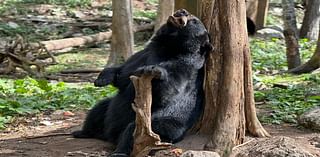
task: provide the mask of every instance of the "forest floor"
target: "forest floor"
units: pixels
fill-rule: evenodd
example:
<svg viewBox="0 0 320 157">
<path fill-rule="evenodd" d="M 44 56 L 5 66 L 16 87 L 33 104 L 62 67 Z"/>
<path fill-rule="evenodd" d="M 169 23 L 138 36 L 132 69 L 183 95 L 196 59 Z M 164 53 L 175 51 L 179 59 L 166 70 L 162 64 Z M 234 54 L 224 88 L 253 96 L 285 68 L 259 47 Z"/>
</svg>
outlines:
<svg viewBox="0 0 320 157">
<path fill-rule="evenodd" d="M 24 119 L 24 123 L 20 122 L 10 126 L 6 132 L 0 132 L 0 157 L 64 157 L 68 156 L 85 157 L 93 156 L 98 157 L 104 156 L 111 152 L 115 148 L 111 143 L 93 139 L 76 139 L 71 137 L 70 133 L 81 128 L 81 124 L 85 116 L 85 112 L 79 111 L 70 116 L 66 116 L 54 114 L 48 115 L 43 115 L 36 118 Z M 302 128 L 298 128 L 290 125 L 283 124 L 281 125 L 264 125 L 265 129 L 273 136 L 289 137 L 294 139 L 296 145 L 300 146 L 317 157 L 320 157 L 320 133 L 316 133 Z M 206 137 L 199 137 L 193 135 L 185 137 L 186 139 L 175 145 L 184 151 L 189 149 L 198 150 L 202 148 L 205 142 Z M 246 141 L 252 141 L 253 137 L 246 136 Z"/>
<path fill-rule="evenodd" d="M 320 133 L 308 130 L 297 126 L 296 122 L 291 121 L 297 117 L 289 117 L 290 124 L 282 122 L 288 119 L 287 113 L 293 111 L 297 108 L 302 108 L 305 106 L 285 106 L 288 111 L 276 112 L 280 108 L 272 108 L 274 104 L 280 106 L 284 104 L 293 104 L 299 100 L 301 104 L 310 107 L 311 101 L 304 104 L 310 94 L 314 93 L 313 88 L 316 88 L 316 93 L 320 91 L 314 84 L 307 84 L 309 80 L 320 85 L 320 79 L 319 75 L 293 76 L 274 76 L 268 75 L 286 68 L 283 64 L 285 61 L 284 52 L 284 41 L 273 39 L 271 41 L 257 40 L 252 40 L 253 67 L 256 75 L 253 77 L 260 77 L 256 82 L 262 82 L 269 87 L 256 90 L 257 103 L 261 104 L 256 106 L 261 109 L 257 111 L 262 115 L 260 121 L 267 123 L 263 126 L 272 136 L 289 137 L 295 139 L 295 144 L 304 148 L 315 156 L 320 157 Z M 50 113 L 42 112 L 39 114 L 27 116 L 23 114 L 13 118 L 14 122 L 7 124 L 5 129 L 0 131 L 0 157 L 56 157 L 73 156 L 78 157 L 87 156 L 105 156 L 114 149 L 113 145 L 103 141 L 92 139 L 75 139 L 71 137 L 70 132 L 81 129 L 81 125 L 85 117 L 86 107 L 79 111 L 77 107 L 71 113 L 64 111 L 55 111 Z M 29 4 L 27 8 L 25 4 L 13 5 L 0 5 L 0 46 L 3 39 L 13 39 L 17 33 L 28 37 L 30 41 L 40 41 L 58 39 L 70 37 L 74 35 L 86 35 L 108 30 L 111 22 L 110 14 L 110 3 L 104 8 L 99 7 L 86 9 L 78 8 L 66 8 L 63 5 L 58 7 L 54 5 L 37 5 Z M 57 56 L 58 65 L 51 66 L 46 69 L 48 73 L 58 78 L 57 81 L 74 82 L 92 82 L 96 77 L 98 73 L 82 74 L 61 74 L 60 71 L 88 68 L 103 68 L 107 59 L 107 56 L 110 51 L 110 45 L 106 43 L 101 43 L 97 45 L 72 49 L 73 53 Z M 156 0 L 134 0 L 134 16 L 139 17 L 143 16 L 143 21 L 151 21 L 155 19 Z M 206 137 L 202 137 L 188 136 L 186 139 L 176 145 L 184 150 L 192 149 L 196 150 L 201 149 L 206 141 Z M 151 36 L 152 32 L 146 32 L 135 35 L 135 50 L 141 49 L 146 40 Z M 0 79 L 7 78 L 14 80 L 25 77 L 15 74 L 0 76 Z M 308 53 L 314 44 L 305 41 L 301 48 L 308 49 Z M 277 18 L 271 15 L 268 19 L 269 23 L 279 23 Z M 281 83 L 281 89 L 274 88 L 279 79 L 283 79 L 284 85 Z M 249 143 L 254 138 L 247 136 L 245 141 Z M 312 105 L 318 103 L 318 98 L 316 101 L 312 101 Z M 38 105 L 39 101 L 29 100 Z M 299 83 L 304 85 L 299 86 L 293 86 Z M 304 90 L 307 89 L 311 92 L 309 93 Z M 290 115 L 295 115 L 294 111 Z M 303 57 L 308 58 L 307 54 Z M 37 100 L 43 99 L 37 97 Z M 0 109 L 0 118 L 2 113 Z M 269 118 L 263 118 L 264 115 Z M 296 107 L 292 109 L 288 107 Z M 16 100 L 15 94 L 13 97 Z M 32 97 L 28 95 L 25 97 Z"/>
</svg>

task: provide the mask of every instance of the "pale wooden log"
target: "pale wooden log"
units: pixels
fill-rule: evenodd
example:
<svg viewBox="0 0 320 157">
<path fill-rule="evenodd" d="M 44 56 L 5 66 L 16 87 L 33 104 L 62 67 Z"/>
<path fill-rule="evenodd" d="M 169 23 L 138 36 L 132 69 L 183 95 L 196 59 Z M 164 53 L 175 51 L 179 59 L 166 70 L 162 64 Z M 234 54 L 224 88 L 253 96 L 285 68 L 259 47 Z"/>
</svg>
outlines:
<svg viewBox="0 0 320 157">
<path fill-rule="evenodd" d="M 147 156 L 150 151 L 153 150 L 164 149 L 169 147 L 172 145 L 169 143 L 164 143 L 160 141 L 160 136 L 156 134 L 152 131 L 151 124 L 151 107 L 152 97 L 151 93 L 152 89 L 151 82 L 153 76 L 144 75 L 140 77 L 134 76 L 130 77 L 134 85 L 135 89 L 135 99 L 132 105 L 133 108 L 136 113 L 135 127 L 134 136 L 134 143 L 133 150 L 131 154 L 132 157 L 143 157 Z"/>
</svg>

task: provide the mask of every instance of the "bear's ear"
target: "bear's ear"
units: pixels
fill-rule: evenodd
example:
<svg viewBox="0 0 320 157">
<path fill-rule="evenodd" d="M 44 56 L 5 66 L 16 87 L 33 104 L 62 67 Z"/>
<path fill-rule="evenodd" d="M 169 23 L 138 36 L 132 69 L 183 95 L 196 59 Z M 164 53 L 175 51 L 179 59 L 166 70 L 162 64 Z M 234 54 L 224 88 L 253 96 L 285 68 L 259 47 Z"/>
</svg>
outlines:
<svg viewBox="0 0 320 157">
<path fill-rule="evenodd" d="M 182 27 L 186 26 L 188 18 L 186 17 L 188 16 L 183 16 L 177 17 L 173 16 L 169 16 L 167 22 L 167 23 L 172 25 L 173 26 L 178 28 L 182 28 Z"/>
</svg>

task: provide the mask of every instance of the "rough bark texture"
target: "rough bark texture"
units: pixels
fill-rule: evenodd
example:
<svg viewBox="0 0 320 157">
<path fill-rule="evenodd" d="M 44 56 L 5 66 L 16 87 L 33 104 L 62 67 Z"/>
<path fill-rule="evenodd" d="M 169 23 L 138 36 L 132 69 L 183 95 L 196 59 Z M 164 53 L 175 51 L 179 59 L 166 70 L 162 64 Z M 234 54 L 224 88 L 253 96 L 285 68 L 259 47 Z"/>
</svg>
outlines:
<svg viewBox="0 0 320 157">
<path fill-rule="evenodd" d="M 260 137 L 269 137 L 270 135 L 262 126 L 260 122 L 257 117 L 255 105 L 254 97 L 252 73 L 252 67 L 250 51 L 248 43 L 248 39 L 246 39 L 247 41 L 246 47 L 244 49 L 244 83 L 245 103 L 245 118 L 246 128 L 253 136 Z"/>
<path fill-rule="evenodd" d="M 308 0 L 308 3 L 306 3 L 306 8 L 304 17 L 300 32 L 300 38 L 307 38 L 312 40 L 316 40 L 318 36 L 320 21 L 320 1 L 318 0 Z"/>
<path fill-rule="evenodd" d="M 160 140 L 160 136 L 154 133 L 151 129 L 151 109 L 152 95 L 151 91 L 152 91 L 151 81 L 153 76 L 144 75 L 140 77 L 132 76 L 130 78 L 134 84 L 135 90 L 135 99 L 132 105 L 133 108 L 136 113 L 136 118 L 135 122 L 136 124 L 134 134 L 134 145 L 133 150 L 131 154 L 132 157 L 144 157 L 148 155 L 151 150 L 163 149 L 167 148 L 172 145 L 169 143 L 162 143 Z"/>
<path fill-rule="evenodd" d="M 269 0 L 248 0 L 246 1 L 246 5 L 247 11 L 246 9 L 247 17 L 248 17 L 255 23 L 256 29 L 260 29 L 264 27 L 266 21 L 268 8 Z"/>
<path fill-rule="evenodd" d="M 310 60 L 304 64 L 288 71 L 290 73 L 298 74 L 311 72 L 319 68 L 320 68 L 320 30 L 319 32 L 317 46 L 316 50 Z"/>
<path fill-rule="evenodd" d="M 157 13 L 157 18 L 154 30 L 156 31 L 157 30 L 161 27 L 160 26 L 167 22 L 168 17 L 173 14 L 174 10 L 174 0 L 159 0 L 158 12 Z"/>
<path fill-rule="evenodd" d="M 121 63 L 127 59 L 128 57 L 132 55 L 133 51 L 133 30 L 132 9 L 132 1 L 130 0 L 112 0 L 113 17 L 112 18 L 112 31 L 113 29 L 111 44 L 111 52 L 108 63 L 110 65 Z"/>
<path fill-rule="evenodd" d="M 298 37 L 298 33 L 297 29 L 295 11 L 294 4 L 294 0 L 282 0 L 283 13 L 284 27 L 284 33 L 286 44 L 287 49 L 286 52 L 287 57 L 288 69 L 291 69 L 296 67 L 300 65 L 301 64 L 299 50 Z"/>
<path fill-rule="evenodd" d="M 206 64 L 205 94 L 206 100 L 204 114 L 200 123 L 200 133 L 208 134 L 212 135 L 210 140 L 204 148 L 215 151 L 224 157 L 230 154 L 232 147 L 243 142 L 245 133 L 245 121 L 249 122 L 247 125 L 249 131 L 254 135 L 264 137 L 269 135 L 263 128 L 257 118 L 254 105 L 251 70 L 251 64 L 247 33 L 246 28 L 246 15 L 245 0 L 232 1 L 218 0 L 205 0 L 201 2 L 202 11 L 200 15 L 202 20 L 211 34 L 214 47 L 214 52 L 210 54 Z"/>
</svg>

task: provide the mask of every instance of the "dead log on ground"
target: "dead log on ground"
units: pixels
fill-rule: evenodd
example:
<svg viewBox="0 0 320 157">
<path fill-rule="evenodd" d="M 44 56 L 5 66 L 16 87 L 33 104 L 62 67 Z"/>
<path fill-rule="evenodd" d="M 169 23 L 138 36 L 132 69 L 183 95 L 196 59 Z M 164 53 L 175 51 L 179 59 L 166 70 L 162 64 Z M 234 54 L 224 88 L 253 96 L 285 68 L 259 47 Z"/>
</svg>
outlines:
<svg viewBox="0 0 320 157">
<path fill-rule="evenodd" d="M 0 50 L 0 64 L 3 64 L 0 68 L 0 74 L 7 74 L 13 72 L 18 68 L 20 68 L 30 74 L 39 77 L 43 77 L 46 66 L 55 64 L 57 63 L 54 56 L 67 53 L 63 52 L 51 53 L 51 51 L 64 49 L 76 46 L 80 46 L 85 45 L 91 43 L 96 43 L 111 39 L 112 31 L 107 32 L 102 32 L 97 34 L 85 36 L 69 38 L 54 40 L 47 41 L 43 41 L 36 43 L 30 43 L 18 35 L 17 39 L 7 44 L 3 49 L 5 50 Z M 147 30 L 152 30 L 155 24 L 151 23 L 146 25 L 139 26 L 134 28 L 134 32 L 137 32 Z M 32 66 L 36 66 L 35 70 Z"/>
</svg>

